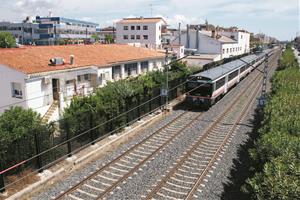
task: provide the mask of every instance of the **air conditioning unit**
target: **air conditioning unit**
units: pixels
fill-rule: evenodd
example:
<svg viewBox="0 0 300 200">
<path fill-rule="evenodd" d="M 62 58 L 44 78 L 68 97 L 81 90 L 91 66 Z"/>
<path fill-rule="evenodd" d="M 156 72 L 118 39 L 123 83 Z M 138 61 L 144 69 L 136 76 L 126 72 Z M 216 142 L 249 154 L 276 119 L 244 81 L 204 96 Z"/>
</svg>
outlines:
<svg viewBox="0 0 300 200">
<path fill-rule="evenodd" d="M 51 82 L 51 77 L 47 76 L 43 78 L 43 84 L 46 85 L 50 84 Z"/>
</svg>

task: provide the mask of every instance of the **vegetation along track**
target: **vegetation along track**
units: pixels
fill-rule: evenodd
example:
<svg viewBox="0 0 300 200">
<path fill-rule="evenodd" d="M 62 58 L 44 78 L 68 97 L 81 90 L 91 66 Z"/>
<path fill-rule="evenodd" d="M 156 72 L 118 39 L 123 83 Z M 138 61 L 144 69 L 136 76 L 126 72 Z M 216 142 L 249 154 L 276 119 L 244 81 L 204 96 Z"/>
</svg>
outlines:
<svg viewBox="0 0 300 200">
<path fill-rule="evenodd" d="M 260 91 L 261 86 L 260 84 L 262 79 L 261 75 L 257 74 L 255 79 L 246 90 L 244 90 L 240 96 L 233 101 L 227 109 L 217 117 L 217 118 L 195 141 L 174 164 L 166 174 L 158 182 L 146 195 L 141 197 L 141 199 L 192 199 L 198 197 L 197 193 L 200 192 L 199 186 L 204 186 L 203 182 L 206 181 L 205 177 L 213 166 L 214 163 L 218 158 L 226 145 L 231 139 L 239 123 L 248 112 Z"/>
<path fill-rule="evenodd" d="M 157 154 L 163 150 L 165 146 L 169 144 L 181 135 L 182 131 L 199 119 L 202 114 L 201 112 L 196 112 L 184 111 L 184 112 L 146 138 L 141 142 L 135 145 L 122 154 L 84 179 L 68 190 L 62 193 L 54 199 L 71 199 L 80 200 L 88 198 L 97 198 L 101 199 L 102 197 L 110 192 L 126 179 L 136 172 L 143 165 L 150 161 Z"/>
</svg>

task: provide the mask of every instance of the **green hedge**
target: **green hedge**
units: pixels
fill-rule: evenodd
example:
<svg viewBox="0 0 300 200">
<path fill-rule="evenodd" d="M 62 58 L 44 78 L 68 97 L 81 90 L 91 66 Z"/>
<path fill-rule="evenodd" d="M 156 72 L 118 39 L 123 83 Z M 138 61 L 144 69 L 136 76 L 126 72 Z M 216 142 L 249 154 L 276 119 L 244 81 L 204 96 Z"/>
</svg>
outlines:
<svg viewBox="0 0 300 200">
<path fill-rule="evenodd" d="M 264 111 L 264 120 L 259 131 L 259 137 L 254 148 L 250 150 L 252 158 L 252 165 L 255 172 L 254 176 L 248 179 L 244 189 L 252 195 L 253 199 L 300 199 L 300 138 L 300 70 L 290 46 L 288 46 L 287 50 L 283 53 L 278 70 L 272 79 L 272 91 Z"/>
<path fill-rule="evenodd" d="M 81 146 L 92 140 L 104 135 L 123 126 L 131 121 L 137 120 L 140 116 L 160 106 L 161 104 L 161 97 L 156 98 L 155 97 L 160 96 L 160 88 L 165 86 L 166 76 L 165 72 L 156 71 L 154 72 L 150 72 L 145 75 L 136 78 L 117 81 L 118 82 L 109 82 L 105 87 L 97 89 L 94 95 L 86 97 L 75 97 L 72 101 L 69 107 L 65 109 L 60 126 L 61 131 L 66 134 L 68 139 L 76 135 L 80 135 L 84 132 L 87 132 L 72 142 L 72 146 L 77 149 L 76 145 Z M 186 77 L 191 73 L 185 63 L 179 62 L 175 62 L 170 66 L 169 77 L 169 88 L 172 88 L 186 80 Z M 123 113 L 134 108 L 143 103 L 147 101 L 144 105 L 125 114 L 121 115 Z M 170 92 L 170 99 L 176 97 L 176 90 Z M 105 122 L 116 117 L 117 118 L 108 123 L 102 124 Z M 147 102 L 154 97 L 154 101 Z M 180 88 L 183 89 L 184 85 Z M 89 131 L 92 127 L 93 130 Z"/>
</svg>

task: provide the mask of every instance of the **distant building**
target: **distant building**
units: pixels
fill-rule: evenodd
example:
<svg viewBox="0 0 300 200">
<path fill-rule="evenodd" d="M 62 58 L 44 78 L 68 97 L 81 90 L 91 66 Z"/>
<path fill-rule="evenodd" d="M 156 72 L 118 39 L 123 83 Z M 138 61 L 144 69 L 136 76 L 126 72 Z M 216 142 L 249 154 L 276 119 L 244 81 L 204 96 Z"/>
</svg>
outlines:
<svg viewBox="0 0 300 200">
<path fill-rule="evenodd" d="M 183 45 L 188 49 L 195 49 L 197 54 L 209 54 L 215 57 L 222 59 L 250 52 L 250 34 L 244 31 L 231 31 L 218 29 L 208 30 L 210 29 L 201 30 L 197 27 L 189 28 L 182 31 L 175 36 L 171 44 L 179 44 Z"/>
<path fill-rule="evenodd" d="M 83 43 L 89 41 L 91 37 L 91 35 L 96 34 L 96 26 L 99 25 L 95 23 L 59 17 L 41 17 L 37 16 L 35 20 L 27 19 L 20 23 L 0 22 L 0 31 L 6 31 L 12 33 L 20 44 L 31 45 L 29 44 L 44 45 L 48 45 L 68 43 L 72 44 L 77 43 Z"/>
<path fill-rule="evenodd" d="M 104 28 L 97 28 L 96 33 L 99 37 L 100 44 L 101 43 L 107 43 L 106 38 L 107 36 L 111 36 L 113 39 L 113 43 L 115 42 L 116 38 L 116 28 L 114 27 L 108 27 Z"/>
<path fill-rule="evenodd" d="M 16 42 L 20 44 L 33 44 L 36 42 L 35 41 L 39 40 L 39 36 L 38 29 L 39 25 L 35 23 L 31 22 L 12 23 L 10 22 L 0 22 L 0 31 L 10 32 L 16 39 Z"/>
<path fill-rule="evenodd" d="M 116 23 L 117 34 L 117 38 L 116 42 L 120 44 L 136 44 L 137 46 L 141 46 L 143 47 L 157 49 L 162 48 L 162 32 L 165 28 L 167 24 L 163 18 L 145 18 L 141 17 L 139 18 L 125 18 L 121 20 Z"/>
<path fill-rule="evenodd" d="M 95 88 L 104 86 L 107 82 L 137 76 L 148 71 L 161 70 L 164 64 L 164 54 L 156 51 L 124 45 L 111 44 L 109 45 L 79 45 L 26 47 L 11 49 L 2 49 L 0 55 L 0 92 L 1 90 L 0 109 L 1 114 L 6 109 L 8 109 L 5 105 L 21 106 L 25 108 L 31 108 L 41 114 L 42 117 L 48 116 L 47 120 L 56 120 L 65 107 L 69 104 L 72 98 L 77 95 L 87 95 L 92 93 Z"/>
<path fill-rule="evenodd" d="M 39 25 L 38 31 L 39 35 L 39 39 L 37 42 L 37 44 L 43 45 L 59 43 L 63 40 L 68 41 L 72 43 L 84 43 L 84 41 L 90 40 L 91 36 L 96 33 L 96 27 L 99 25 L 95 23 L 71 19 L 64 18 L 60 17 L 41 17 L 37 16 L 36 21 Z"/>
</svg>

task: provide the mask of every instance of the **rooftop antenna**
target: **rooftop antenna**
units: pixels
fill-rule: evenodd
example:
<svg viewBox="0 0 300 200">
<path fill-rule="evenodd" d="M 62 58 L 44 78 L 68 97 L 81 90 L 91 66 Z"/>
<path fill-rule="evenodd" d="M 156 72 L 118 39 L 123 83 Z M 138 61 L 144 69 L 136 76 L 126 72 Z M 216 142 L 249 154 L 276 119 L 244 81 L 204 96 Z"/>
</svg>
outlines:
<svg viewBox="0 0 300 200">
<path fill-rule="evenodd" d="M 150 15 L 151 13 L 150 17 L 152 17 L 153 13 L 153 4 L 148 5 L 150 6 Z"/>
</svg>

